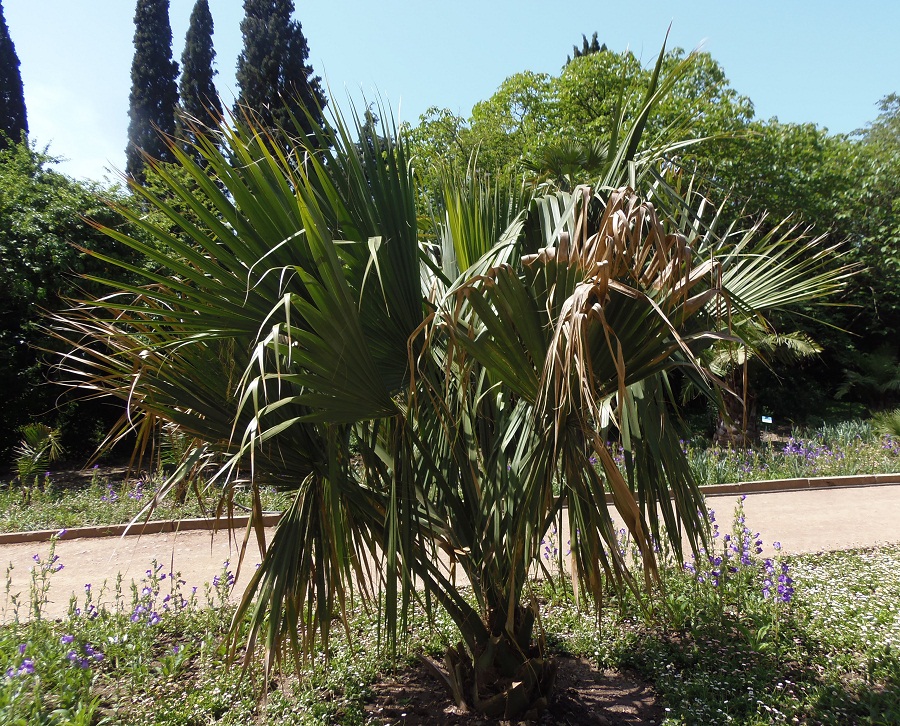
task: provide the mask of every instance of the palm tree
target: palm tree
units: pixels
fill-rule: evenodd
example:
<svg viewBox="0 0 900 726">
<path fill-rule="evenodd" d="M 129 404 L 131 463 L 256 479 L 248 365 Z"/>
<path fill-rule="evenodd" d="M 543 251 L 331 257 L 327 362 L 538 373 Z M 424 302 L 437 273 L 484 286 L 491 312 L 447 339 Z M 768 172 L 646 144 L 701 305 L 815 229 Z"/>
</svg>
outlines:
<svg viewBox="0 0 900 726">
<path fill-rule="evenodd" d="M 773 362 L 783 365 L 790 365 L 821 352 L 822 348 L 809 336 L 801 332 L 779 333 L 759 327 L 755 321 L 746 321 L 740 337 L 741 343 L 727 343 L 720 346 L 714 351 L 710 368 L 725 380 L 729 394 L 723 398 L 724 410 L 720 416 L 713 438 L 713 443 L 720 446 L 750 447 L 760 442 L 757 397 L 750 387 L 750 374 L 755 364 L 771 366 Z"/>
<path fill-rule="evenodd" d="M 438 601 L 458 625 L 462 639 L 436 664 L 456 702 L 491 715 L 513 716 L 551 696 L 556 667 L 533 632 L 538 612 L 527 596 L 527 580 L 550 522 L 566 515 L 580 596 L 597 604 L 608 589 L 652 585 L 656 577 L 652 542 L 666 536 L 679 553 L 683 531 L 695 549 L 702 545 L 704 504 L 680 447 L 668 377 L 677 371 L 715 399 L 720 383 L 702 356 L 716 341 L 737 340 L 728 325 L 736 309 L 751 316 L 762 302 L 736 293 L 740 285 L 767 280 L 767 266 L 736 258 L 710 230 L 689 229 L 623 183 L 639 183 L 659 202 L 674 198 L 658 172 L 660 153 L 638 152 L 646 111 L 622 134 L 599 185 L 537 198 L 497 191 L 475 171 L 447 177 L 445 214 L 434 239 L 421 239 L 415 207 L 415 178 L 402 137 L 364 135 L 365 120 L 335 118 L 313 147 L 285 147 L 250 122 L 195 136 L 202 160 L 173 146 L 187 179 L 156 166 L 178 207 L 136 185 L 132 188 L 167 221 L 121 209 L 143 236 L 105 231 L 158 266 L 154 271 L 117 262 L 142 280 L 54 316 L 55 333 L 73 347 L 61 364 L 75 386 L 126 401 L 129 412 L 119 431 L 165 424 L 193 441 L 184 465 L 215 461 L 223 511 L 237 488 L 249 487 L 256 501 L 244 545 L 254 538 L 263 556 L 236 611 L 234 631 L 249 617 L 246 659 L 264 647 L 267 669 L 326 645 L 334 618 L 345 620 L 349 599 L 359 596 L 381 609 L 388 646 L 394 645 L 413 603 L 425 597 Z M 258 490 L 266 484 L 293 494 L 271 542 L 264 542 Z M 632 573 L 620 554 L 605 497 L 607 488 L 642 554 L 643 573 Z M 605 442 L 616 429 L 628 453 L 623 476 Z M 455 584 L 447 560 L 469 578 L 474 605 Z M 671 83 L 666 78 L 645 98 L 645 111 Z"/>
<path fill-rule="evenodd" d="M 685 197 L 698 197 L 682 207 L 680 227 L 695 248 L 712 251 L 722 263 L 724 285 L 734 308 L 728 325 L 733 337 L 716 343 L 706 354 L 706 366 L 725 381 L 714 442 L 721 445 L 751 446 L 759 440 L 756 397 L 750 386 L 750 371 L 757 366 L 787 366 L 822 352 L 820 346 L 804 332 L 779 332 L 763 316 L 778 312 L 785 319 L 802 303 L 820 303 L 839 292 L 860 266 L 846 262 L 847 251 L 836 245 L 825 245 L 825 235 L 812 237 L 807 230 L 786 219 L 761 232 L 763 219 L 743 230 L 733 221 L 720 231 L 725 204 L 715 208 L 688 188 Z"/>
</svg>

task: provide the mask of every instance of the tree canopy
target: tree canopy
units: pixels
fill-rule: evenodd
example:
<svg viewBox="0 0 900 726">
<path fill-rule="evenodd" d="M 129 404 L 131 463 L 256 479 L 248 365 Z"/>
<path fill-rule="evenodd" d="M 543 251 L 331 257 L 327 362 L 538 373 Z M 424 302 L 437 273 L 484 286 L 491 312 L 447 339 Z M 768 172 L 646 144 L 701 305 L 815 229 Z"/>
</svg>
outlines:
<svg viewBox="0 0 900 726">
<path fill-rule="evenodd" d="M 626 123 L 640 113 L 643 95 L 652 80 L 653 68 L 645 68 L 631 52 L 605 51 L 578 56 L 565 65 L 557 76 L 527 71 L 508 77 L 490 98 L 475 104 L 469 119 L 456 117 L 446 109 L 429 108 L 417 127 L 409 130 L 412 147 L 426 169 L 433 163 L 444 163 L 448 158 L 466 159 L 476 151 L 485 168 L 493 168 L 510 177 L 522 174 L 524 160 L 540 158 L 546 150 L 565 142 L 586 146 L 607 144 L 620 116 Z M 672 93 L 659 100 L 649 117 L 645 144 L 651 145 L 664 135 L 701 137 L 740 130 L 753 118 L 753 103 L 732 88 L 721 66 L 707 53 L 693 54 L 691 64 L 684 64 L 686 53 L 679 48 L 665 54 L 661 72 L 674 75 Z M 590 182 L 589 172 L 577 181 Z M 446 133 L 453 127 L 452 140 Z"/>
<path fill-rule="evenodd" d="M 173 160 L 164 136 L 175 136 L 175 114 L 178 101 L 177 75 L 179 66 L 172 58 L 172 35 L 169 17 L 169 0 L 137 0 L 134 22 L 135 26 L 134 43 L 135 50 L 131 71 L 131 88 L 129 103 L 128 145 L 126 149 L 126 174 L 135 179 L 142 179 L 144 163 L 142 151 L 153 158 L 168 161 Z"/>
<path fill-rule="evenodd" d="M 882 291 L 873 310 L 884 341 L 893 341 L 895 355 L 900 355 L 900 248 L 900 96 L 895 93 L 885 97 L 879 104 L 881 112 L 875 121 L 859 133 L 860 162 L 858 172 L 858 181 L 845 191 L 844 200 L 848 206 L 855 201 L 843 218 L 854 241 L 869 267 L 865 278 L 872 288 Z"/>
<path fill-rule="evenodd" d="M 327 101 L 319 80 L 308 63 L 309 49 L 299 21 L 293 19 L 294 5 L 293 0 L 244 0 L 245 15 L 241 23 L 243 49 L 238 59 L 236 77 L 239 93 L 235 107 L 235 115 L 239 118 L 248 110 L 255 114 L 264 128 L 293 129 L 295 119 L 307 135 L 322 119 L 322 113 Z"/>
<path fill-rule="evenodd" d="M 0 133 L 0 148 L 11 142 L 15 143 L 21 141 L 24 134 L 28 132 L 27 115 L 20 69 L 20 62 L 6 22 L 1 1 L 0 4 Z"/>
<path fill-rule="evenodd" d="M 84 251 L 88 249 L 110 255 L 115 246 L 109 238 L 99 232 L 79 215 L 85 215 L 114 225 L 118 218 L 102 200 L 97 187 L 76 182 L 53 169 L 54 159 L 46 153 L 20 142 L 0 151 L 0 461 L 18 437 L 17 428 L 39 416 L 57 419 L 66 412 L 55 411 L 62 390 L 46 384 L 49 377 L 40 349 L 54 347 L 43 327 L 42 311 L 59 309 L 63 305 L 62 298 L 101 289 L 92 283 L 76 278 L 80 274 L 117 277 L 109 265 Z M 74 427 L 67 427 L 66 434 L 82 440 L 66 448 L 80 454 L 88 444 L 90 436 L 78 436 Z M 81 432 L 98 424 L 87 415 L 79 424 Z M 105 190 L 105 198 L 117 197 L 116 190 Z"/>
<path fill-rule="evenodd" d="M 213 68 L 216 53 L 213 44 L 214 23 L 207 0 L 197 0 L 192 11 L 181 60 L 181 75 L 179 85 L 180 109 L 187 118 L 207 127 L 214 127 L 222 120 L 222 107 L 214 83 L 214 78 L 217 72 Z M 179 134 L 185 135 L 185 130 Z"/>
</svg>

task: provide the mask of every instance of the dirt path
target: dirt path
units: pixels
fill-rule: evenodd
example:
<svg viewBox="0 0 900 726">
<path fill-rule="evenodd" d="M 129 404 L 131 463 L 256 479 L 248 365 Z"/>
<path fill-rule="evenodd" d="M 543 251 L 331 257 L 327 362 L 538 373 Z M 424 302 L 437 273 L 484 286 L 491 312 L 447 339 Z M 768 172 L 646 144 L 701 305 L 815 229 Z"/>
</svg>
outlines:
<svg viewBox="0 0 900 726">
<path fill-rule="evenodd" d="M 113 603 L 118 574 L 122 575 L 122 589 L 126 604 L 131 602 L 131 582 L 141 586 L 154 562 L 161 565 L 160 574 L 178 573 L 185 582 L 184 591 L 190 593 L 193 587 L 198 587 L 198 595 L 202 595 L 205 585 L 223 573 L 226 561 L 230 563 L 229 569 L 234 572 L 244 531 L 234 533 L 237 543 L 225 532 L 194 531 L 139 536 L 72 539 L 64 537 L 56 543 L 55 552 L 59 559 L 53 566 L 63 565 L 62 569 L 50 575 L 49 601 L 44 612 L 52 618 L 66 614 L 72 594 L 83 602 L 87 583 L 91 586 L 94 602 L 100 597 L 106 604 Z M 36 555 L 45 563 L 49 559 L 50 543 L 24 543 L 0 546 L 0 563 L 11 564 L 11 593 L 21 592 L 26 603 Z M 243 567 L 253 567 L 261 560 L 257 549 L 248 548 L 247 562 Z M 9 620 L 12 614 L 7 607 L 7 613 L 0 613 L 0 619 Z M 246 569 L 240 573 L 240 580 L 246 582 Z"/>
<path fill-rule="evenodd" d="M 105 581 L 108 592 L 103 601 L 110 603 L 118 573 L 122 575 L 126 602 L 130 603 L 131 582 L 139 584 L 154 560 L 163 565 L 161 573 L 178 572 L 186 583 L 187 592 L 195 585 L 202 594 L 204 585 L 221 573 L 225 562 L 237 563 L 239 549 L 226 533 L 195 532 L 89 539 L 63 539 L 56 544 L 56 552 L 63 569 L 52 575 L 46 614 L 52 617 L 63 617 L 73 594 L 83 601 L 86 583 L 98 595 Z M 869 546 L 900 541 L 900 484 L 857 488 L 749 494 L 744 504 L 748 526 L 760 533 L 768 552 L 773 541 L 781 541 L 785 552 L 798 553 Z M 10 593 L 21 592 L 26 603 L 35 554 L 46 562 L 50 544 L 25 543 L 0 546 L 0 564 L 12 563 Z M 737 499 L 735 495 L 709 498 L 722 531 L 728 531 Z M 240 591 L 249 571 L 260 559 L 258 549 L 251 545 L 236 590 Z M 0 618 L 9 620 L 13 613 L 7 608 Z M 561 543 L 569 536 L 563 531 Z"/>
<path fill-rule="evenodd" d="M 784 551 L 795 554 L 875 546 L 881 544 L 900 542 L 900 483 L 889 485 L 854 488 L 813 490 L 749 494 L 744 502 L 747 524 L 755 532 L 760 531 L 767 552 L 771 552 L 771 542 L 780 541 Z M 733 513 L 738 497 L 733 495 L 708 498 L 708 506 L 716 511 L 716 517 L 722 531 L 729 531 Z"/>
</svg>

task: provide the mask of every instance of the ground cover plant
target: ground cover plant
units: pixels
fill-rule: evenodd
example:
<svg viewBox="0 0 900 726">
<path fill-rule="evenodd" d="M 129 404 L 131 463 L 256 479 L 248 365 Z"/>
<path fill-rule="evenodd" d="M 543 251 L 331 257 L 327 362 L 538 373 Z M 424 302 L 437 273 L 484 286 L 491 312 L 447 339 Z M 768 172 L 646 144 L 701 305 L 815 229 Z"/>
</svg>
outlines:
<svg viewBox="0 0 900 726">
<path fill-rule="evenodd" d="M 216 515 L 217 496 L 197 494 L 192 487 L 181 501 L 169 491 L 165 496 L 165 475 L 126 476 L 127 467 L 119 467 L 115 473 L 99 468 L 89 475 L 73 477 L 70 472 L 45 471 L 25 483 L 12 478 L 0 486 L 0 532 L 51 530 L 84 526 L 141 523 L 149 515 L 153 520 L 202 518 Z M 281 512 L 285 507 L 286 499 L 271 489 L 263 488 L 260 492 L 260 502 L 264 512 Z M 246 516 L 252 507 L 252 494 L 248 491 L 236 491 L 234 500 L 233 516 Z M 207 482 L 197 481 L 197 489 L 202 492 Z"/>
<path fill-rule="evenodd" d="M 813 429 L 796 429 L 786 441 L 767 443 L 751 448 L 734 448 L 712 447 L 698 439 L 685 442 L 684 446 L 693 474 L 701 485 L 727 484 L 748 481 L 866 474 L 893 473 L 900 470 L 900 438 L 876 434 L 870 421 L 851 421 L 835 425 L 826 425 Z"/>
<path fill-rule="evenodd" d="M 605 650 L 606 662 L 619 667 L 633 667 L 655 684 L 674 723 L 769 723 L 890 724 L 900 718 L 900 662 L 896 648 L 900 631 L 900 606 L 898 600 L 900 545 L 869 550 L 825 553 L 792 557 L 779 556 L 780 544 L 772 543 L 774 554 L 764 555 L 761 535 L 746 521 L 740 504 L 731 526 L 720 527 L 713 512 L 709 513 L 715 545 L 703 556 L 667 572 L 664 610 L 655 622 L 653 617 L 638 619 L 627 634 L 616 634 Z"/>
<path fill-rule="evenodd" d="M 900 546 L 786 557 L 737 510 L 734 519 L 710 512 L 710 551 L 682 566 L 667 552 L 660 552 L 661 586 L 651 597 L 635 593 L 633 602 L 609 602 L 598 613 L 575 602 L 570 581 L 555 570 L 555 562 L 566 546 L 548 533 L 541 558 L 556 580 L 531 583 L 550 652 L 559 657 L 580 657 L 601 669 L 626 669 L 653 685 L 665 724 L 769 724 L 774 723 L 893 724 L 900 715 Z M 329 644 L 330 663 L 321 653 L 302 662 L 299 676 L 283 673 L 266 682 L 259 660 L 251 659 L 248 678 L 228 667 L 225 640 L 235 608 L 228 600 L 233 567 L 227 563 L 208 585 L 196 587 L 150 562 L 144 580 L 131 590 L 117 581 L 88 583 L 71 605 L 68 616 L 55 622 L 40 616 L 48 582 L 62 563 L 52 553 L 35 561 L 32 592 L 19 596 L 6 590 L 0 634 L 0 713 L 5 724 L 132 724 L 380 724 L 377 708 L 381 680 L 418 668 L 417 654 L 437 654 L 461 636 L 445 613 L 416 608 L 392 658 L 380 646 L 377 612 L 355 603 L 347 633 L 335 632 Z M 437 720 L 452 701 L 434 680 L 430 715 Z M 640 556 L 624 531 L 618 534 L 622 556 Z M 404 712 L 402 699 L 391 711 L 395 720 Z"/>
<path fill-rule="evenodd" d="M 234 566 L 227 562 L 211 581 L 198 586 L 185 581 L 156 562 L 150 562 L 142 580 L 129 588 L 119 579 L 85 583 L 83 594 L 73 595 L 66 618 L 50 620 L 42 614 L 52 576 L 66 565 L 51 551 L 44 557 L 35 554 L 29 593 L 11 593 L 8 576 L 0 624 L 0 724 L 197 724 L 298 723 L 302 724 L 363 723 L 365 700 L 377 675 L 389 669 L 410 664 L 415 652 L 434 651 L 450 637 L 442 633 L 449 623 L 427 623 L 424 611 L 415 612 L 401 650 L 389 658 L 377 644 L 380 631 L 374 611 L 353 607 L 352 640 L 339 633 L 329 645 L 328 669 L 321 654 L 304 661 L 299 676 L 275 679 L 265 700 L 260 698 L 260 688 L 267 691 L 259 659 L 251 661 L 249 674 L 233 667 L 226 641 L 235 609 L 231 594 L 234 583 Z"/>
</svg>

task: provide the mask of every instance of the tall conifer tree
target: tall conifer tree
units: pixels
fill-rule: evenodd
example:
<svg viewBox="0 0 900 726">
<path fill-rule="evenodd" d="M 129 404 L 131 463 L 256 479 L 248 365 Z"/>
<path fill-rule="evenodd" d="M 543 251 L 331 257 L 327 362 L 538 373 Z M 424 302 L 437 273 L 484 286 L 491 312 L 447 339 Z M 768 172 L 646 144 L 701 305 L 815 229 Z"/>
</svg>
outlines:
<svg viewBox="0 0 900 726">
<path fill-rule="evenodd" d="M 204 126 L 215 127 L 222 118 L 222 107 L 213 80 L 216 73 L 213 69 L 215 54 L 212 37 L 214 29 L 213 19 L 209 9 L 208 0 L 197 0 L 192 12 L 181 59 L 181 75 L 179 89 L 182 112 L 187 116 L 198 121 Z M 183 129 L 180 135 L 190 142 L 189 134 Z"/>
<path fill-rule="evenodd" d="M 126 150 L 126 174 L 138 180 L 143 180 L 143 160 L 139 150 L 145 151 L 153 157 L 165 161 L 172 161 L 172 156 L 161 134 L 175 135 L 175 112 L 178 101 L 177 78 L 178 64 L 172 60 L 172 35 L 169 17 L 169 0 L 137 0 L 135 16 L 134 55 L 131 72 L 132 84 L 129 112 L 128 146 Z"/>
<path fill-rule="evenodd" d="M 292 0 L 244 0 L 245 16 L 241 24 L 244 46 L 238 60 L 236 79 L 240 91 L 234 111 L 240 116 L 241 107 L 247 107 L 259 116 L 265 126 L 291 129 L 290 112 L 302 123 L 305 131 L 311 130 L 305 111 L 310 113 L 317 122 L 321 121 L 326 99 L 319 80 L 308 63 L 309 50 L 299 22 L 292 19 L 294 4 Z"/>
<path fill-rule="evenodd" d="M 583 44 L 580 50 L 577 45 L 573 45 L 573 56 L 567 57 L 567 64 L 571 62 L 573 58 L 577 58 L 594 54 L 606 51 L 607 47 L 605 43 L 601 46 L 598 40 L 598 34 L 595 30 L 589 43 L 587 37 L 583 33 Z"/>
<path fill-rule="evenodd" d="M 12 142 L 20 141 L 23 133 L 27 134 L 28 129 L 23 87 L 20 71 L 20 63 L 6 23 L 1 0 L 0 1 L 0 131 Z M 6 146 L 6 140 L 0 137 L 0 147 Z"/>
</svg>

